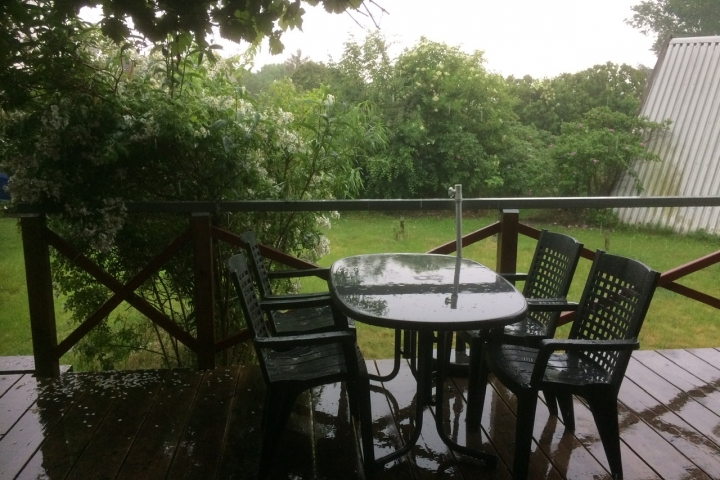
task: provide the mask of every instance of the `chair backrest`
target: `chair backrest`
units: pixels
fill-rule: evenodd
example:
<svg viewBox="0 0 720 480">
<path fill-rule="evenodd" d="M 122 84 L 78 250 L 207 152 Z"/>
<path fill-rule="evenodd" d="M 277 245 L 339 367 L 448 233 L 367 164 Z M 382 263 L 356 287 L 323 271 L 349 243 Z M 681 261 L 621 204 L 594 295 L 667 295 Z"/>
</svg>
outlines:
<svg viewBox="0 0 720 480">
<path fill-rule="evenodd" d="M 247 245 L 246 251 L 248 255 L 250 267 L 253 275 L 257 283 L 262 298 L 272 295 L 272 289 L 269 274 L 265 264 L 265 260 L 260 251 L 254 231 L 246 231 L 240 237 Z"/>
<path fill-rule="evenodd" d="M 269 337 L 270 334 L 267 328 L 261 307 L 254 290 L 253 281 L 247 262 L 243 254 L 241 253 L 233 256 L 227 261 L 227 268 L 233 284 L 237 293 L 246 322 L 251 331 L 253 338 L 260 337 Z"/>
<path fill-rule="evenodd" d="M 660 274 L 654 271 L 639 261 L 611 254 L 598 250 L 586 283 L 570 333 L 569 338 L 595 341 L 629 339 L 637 340 L 642 325 L 659 279 Z M 583 356 L 604 369 L 610 381 L 619 387 L 632 352 L 626 351 L 606 351 L 584 352 Z"/>
<path fill-rule="evenodd" d="M 523 295 L 527 298 L 559 299 L 566 298 L 584 245 L 572 237 L 562 234 L 543 230 L 540 234 L 523 289 Z M 528 315 L 546 326 L 556 321 L 561 312 L 533 312 Z"/>
</svg>

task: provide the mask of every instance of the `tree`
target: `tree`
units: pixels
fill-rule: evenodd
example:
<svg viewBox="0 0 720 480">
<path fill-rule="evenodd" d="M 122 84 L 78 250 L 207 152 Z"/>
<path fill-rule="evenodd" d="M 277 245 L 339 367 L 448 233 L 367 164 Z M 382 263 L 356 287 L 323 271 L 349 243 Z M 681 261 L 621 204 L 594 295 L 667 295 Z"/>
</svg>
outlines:
<svg viewBox="0 0 720 480">
<path fill-rule="evenodd" d="M 183 71 L 183 62 L 190 55 L 199 53 L 194 60 L 201 62 L 206 59 L 215 60 L 214 50 L 220 46 L 208 44 L 215 26 L 224 38 L 235 41 L 246 41 L 256 46 L 267 37 L 272 54 L 283 51 L 282 35 L 287 29 L 302 28 L 302 19 L 305 12 L 304 6 L 322 4 L 327 12 L 335 13 L 359 11 L 373 18 L 373 11 L 361 0 L 194 0 L 20 0 L 4 0 L 0 5 L 0 108 L 16 107 L 36 95 L 44 95 L 46 87 L 65 88 L 58 80 L 64 77 L 73 78 L 66 72 L 84 66 L 77 63 L 76 46 L 58 40 L 63 33 L 70 39 L 80 22 L 78 18 L 81 7 L 102 7 L 103 16 L 100 22 L 102 32 L 125 50 L 151 45 L 164 55 L 168 80 L 178 83 Z M 367 2 L 375 8 L 379 8 L 375 2 Z"/>
<path fill-rule="evenodd" d="M 265 64 L 258 72 L 248 73 L 241 79 L 248 91 L 254 94 L 258 94 L 267 91 L 275 81 L 288 77 L 288 72 L 285 64 Z"/>
<path fill-rule="evenodd" d="M 329 88 L 331 92 L 336 92 L 340 79 L 340 75 L 336 68 L 330 67 L 321 62 L 308 61 L 301 64 L 292 74 L 291 78 L 296 87 L 302 90 L 307 91 L 324 86 Z"/>
<path fill-rule="evenodd" d="M 644 0 L 631 8 L 636 13 L 626 22 L 646 35 L 655 34 L 656 38 L 652 48 L 655 53 L 660 53 L 669 39 L 676 36 L 701 36 L 720 35 L 720 3 L 716 0 Z"/>
<path fill-rule="evenodd" d="M 504 135 L 515 118 L 505 82 L 500 76 L 488 73 L 483 66 L 482 52 L 464 53 L 458 48 L 422 39 L 419 44 L 401 54 L 394 65 L 388 86 L 382 89 L 384 99 L 377 103 L 385 122 L 393 133 L 385 159 L 373 158 L 367 165 L 368 186 L 370 195 L 382 197 L 409 198 L 445 197 L 449 185 L 461 183 L 468 196 L 484 196 L 503 183 L 499 171 L 499 155 L 504 149 Z"/>
<path fill-rule="evenodd" d="M 551 150 L 557 166 L 558 194 L 570 196 L 609 196 L 618 182 L 626 172 L 632 175 L 634 171 L 630 168 L 637 162 L 660 160 L 658 156 L 648 151 L 646 145 L 650 138 L 666 130 L 670 122 L 657 123 L 650 121 L 646 118 L 611 110 L 606 107 L 599 107 L 589 111 L 583 116 L 582 121 L 563 123 L 561 136 L 556 137 L 555 143 L 548 146 Z M 637 191 L 642 189 L 639 179 L 635 177 Z"/>
<path fill-rule="evenodd" d="M 609 62 L 575 73 L 566 73 L 550 79 L 537 80 L 527 76 L 522 79 L 508 78 L 512 94 L 518 99 L 514 109 L 522 123 L 534 125 L 553 134 L 559 134 L 563 123 L 580 121 L 586 113 L 595 108 L 602 107 L 628 115 L 635 115 L 640 104 L 640 100 L 646 85 L 648 72 L 642 68 L 635 68 L 625 64 L 619 65 Z"/>
</svg>

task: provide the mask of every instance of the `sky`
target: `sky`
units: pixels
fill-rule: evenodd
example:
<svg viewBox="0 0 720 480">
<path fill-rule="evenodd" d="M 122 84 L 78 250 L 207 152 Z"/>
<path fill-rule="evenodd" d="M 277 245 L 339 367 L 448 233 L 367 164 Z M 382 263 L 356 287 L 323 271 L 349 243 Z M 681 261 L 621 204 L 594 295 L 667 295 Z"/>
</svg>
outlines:
<svg viewBox="0 0 720 480">
<path fill-rule="evenodd" d="M 383 14 L 375 10 L 376 21 L 387 40 L 394 43 L 389 53 L 396 55 L 416 44 L 422 36 L 470 52 L 477 50 L 483 51 L 487 70 L 504 76 L 513 75 L 517 77 L 529 75 L 535 78 L 553 77 L 563 73 L 573 73 L 607 62 L 654 67 L 657 58 L 650 49 L 654 39 L 627 25 L 624 21 L 632 16 L 631 7 L 641 0 L 374 0 L 389 13 Z M 375 29 L 371 21 L 355 14 L 365 30 L 346 14 L 335 15 L 326 13 L 322 7 L 307 7 L 302 31 L 288 31 L 282 37 L 285 49 L 282 55 L 270 56 L 266 41 L 255 61 L 256 69 L 267 63 L 281 63 L 291 54 L 300 49 L 303 55 L 315 61 L 340 60 L 344 43 L 351 39 L 362 42 L 368 29 Z M 244 46 L 223 41 L 225 55 L 244 50 Z"/>
</svg>

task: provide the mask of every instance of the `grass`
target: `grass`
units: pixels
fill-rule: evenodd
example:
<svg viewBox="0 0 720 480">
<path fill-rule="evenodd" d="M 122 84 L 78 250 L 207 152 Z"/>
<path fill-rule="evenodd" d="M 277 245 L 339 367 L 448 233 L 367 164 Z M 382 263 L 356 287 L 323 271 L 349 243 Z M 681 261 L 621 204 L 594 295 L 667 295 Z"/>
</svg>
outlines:
<svg viewBox="0 0 720 480">
<path fill-rule="evenodd" d="M 23 255 L 22 243 L 17 220 L 13 219 L 0 217 L 0 282 L 0 356 L 29 355 L 33 353 Z M 59 338 L 63 338 L 72 331 L 72 327 L 69 321 L 69 314 L 63 310 L 63 300 L 60 296 L 55 298 L 55 311 L 57 322 Z M 62 363 L 72 364 L 72 358 L 70 354 L 62 358 Z"/>
<path fill-rule="evenodd" d="M 18 230 L 15 221 L 10 219 L 0 219 L 0 270 L 1 274 L 0 281 L 0 355 L 27 355 L 32 354 L 32 342 L 30 330 L 22 246 Z"/>
<path fill-rule="evenodd" d="M 454 239 L 454 218 L 450 214 L 417 216 L 411 216 L 353 213 L 334 221 L 332 228 L 324 232 L 330 240 L 331 253 L 317 263 L 327 267 L 336 259 L 354 254 L 389 252 L 423 252 Z M 591 250 L 601 249 L 640 260 L 658 271 L 666 271 L 706 255 L 720 249 L 720 237 L 705 235 L 683 235 L 651 229 L 623 228 L 613 231 L 579 225 L 563 226 L 550 221 L 537 221 L 523 217 L 522 221 L 539 229 L 543 228 L 568 234 L 576 238 Z M 641 348 L 647 349 L 720 347 L 720 311 L 661 288 L 656 292 L 640 336 Z M 393 334 L 390 330 L 359 324 L 359 343 L 369 358 L 388 358 L 392 356 Z M 720 283 L 720 263 L 681 279 L 679 283 L 716 296 Z M 463 249 L 464 256 L 495 267 L 497 245 L 493 237 Z M 463 220 L 463 233 L 469 233 L 497 220 L 497 214 L 493 212 L 466 215 Z M 518 249 L 518 271 L 526 271 L 534 252 L 535 240 L 521 236 Z M 569 296 L 571 300 L 579 300 L 591 262 L 581 258 Z M 318 280 L 303 285 L 303 289 L 314 290 L 324 288 Z M 565 326 L 558 331 L 558 336 L 566 336 L 570 326 Z M 404 234 L 400 233 L 400 219 L 404 219 Z"/>
<path fill-rule="evenodd" d="M 332 228 L 325 232 L 330 240 L 331 253 L 318 262 L 327 267 L 336 259 L 355 254 L 389 252 L 424 252 L 454 239 L 454 218 L 448 211 L 432 215 L 351 213 L 333 221 Z M 612 231 L 578 225 L 565 226 L 546 221 L 523 218 L 524 223 L 572 235 L 591 249 L 602 249 L 641 260 L 656 270 L 666 271 L 720 249 L 720 237 L 706 235 L 681 235 L 663 231 L 625 228 Z M 659 288 L 656 293 L 641 334 L 641 349 L 720 347 L 720 311 Z M 0 355 L 20 355 L 32 353 L 21 241 L 15 220 L 0 218 L 0 272 Z M 359 341 L 367 358 L 388 358 L 392 356 L 394 334 L 392 330 L 358 324 Z M 720 283 L 720 263 L 682 279 L 682 284 L 716 296 Z M 464 256 L 494 267 L 497 244 L 492 237 L 462 250 Z M 495 221 L 498 215 L 493 212 L 465 212 L 462 231 L 467 234 Z M 535 241 L 521 236 L 518 254 L 519 271 L 527 270 L 535 247 Z M 581 259 L 570 293 L 570 300 L 578 300 L 591 262 Z M 69 332 L 67 316 L 62 310 L 62 299 L 56 299 L 56 309 L 60 339 Z M 326 289 L 325 283 L 319 280 L 302 283 L 305 291 Z M 557 335 L 565 336 L 569 327 L 564 327 Z M 401 219 L 405 229 L 400 228 Z"/>
</svg>

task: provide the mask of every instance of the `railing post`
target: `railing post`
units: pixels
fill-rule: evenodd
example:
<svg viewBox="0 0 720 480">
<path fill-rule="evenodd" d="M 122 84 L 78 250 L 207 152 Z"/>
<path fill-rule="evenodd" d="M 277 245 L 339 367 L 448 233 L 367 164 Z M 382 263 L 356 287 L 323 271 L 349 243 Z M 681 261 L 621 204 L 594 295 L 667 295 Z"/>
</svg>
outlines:
<svg viewBox="0 0 720 480">
<path fill-rule="evenodd" d="M 28 300 L 36 376 L 45 377 L 56 377 L 60 376 L 59 361 L 57 354 L 57 336 L 49 250 L 45 233 L 46 219 L 44 214 L 33 214 L 21 217 L 20 221 L 22 236 Z"/>
<path fill-rule="evenodd" d="M 195 304 L 195 312 L 197 332 L 198 358 L 198 369 L 215 369 L 215 344 L 213 260 L 211 230 L 211 219 L 209 213 L 192 213 L 194 256 Z"/>
<path fill-rule="evenodd" d="M 517 270 L 518 229 L 519 221 L 519 210 L 515 209 L 503 209 L 500 214 L 500 231 L 498 235 L 497 248 L 497 258 L 496 271 L 499 273 L 515 273 Z"/>
</svg>

